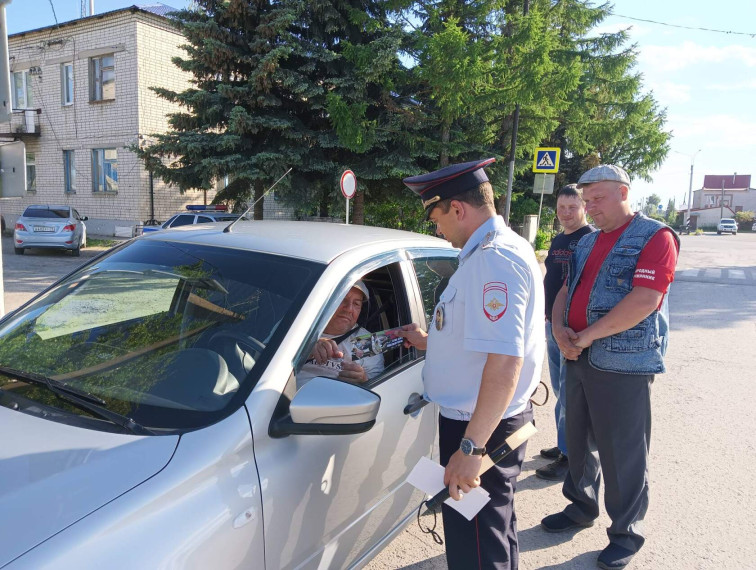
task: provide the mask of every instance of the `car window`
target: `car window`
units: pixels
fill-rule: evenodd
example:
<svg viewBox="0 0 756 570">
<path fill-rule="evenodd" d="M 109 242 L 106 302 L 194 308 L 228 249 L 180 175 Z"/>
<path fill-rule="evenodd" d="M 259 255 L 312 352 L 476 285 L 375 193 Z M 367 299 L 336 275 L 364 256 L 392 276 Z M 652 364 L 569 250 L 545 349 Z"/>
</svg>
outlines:
<svg viewBox="0 0 756 570">
<path fill-rule="evenodd" d="M 427 325 L 430 325 L 434 309 L 438 302 L 441 294 L 447 285 L 450 278 L 456 270 L 458 266 L 458 258 L 454 257 L 421 257 L 412 260 L 421 293 L 423 304 L 423 311 L 425 315 Z"/>
<path fill-rule="evenodd" d="M 0 330 L 0 366 L 52 378 L 105 400 L 107 408 L 133 418 L 138 423 L 157 430 L 194 429 L 210 423 L 241 405 L 285 334 L 323 266 L 312 262 L 261 253 L 159 241 L 136 241 L 73 273 L 48 293 L 18 312 Z M 23 385 L 13 393 L 65 410 L 65 403 L 38 387 Z M 0 389 L 11 382 L 11 378 L 0 374 Z M 87 414 L 71 408 L 72 413 Z"/>
<path fill-rule="evenodd" d="M 171 223 L 169 227 L 177 227 L 187 225 L 192 225 L 194 222 L 195 215 L 182 214 L 177 216 L 176 216 L 175 220 Z"/>
<path fill-rule="evenodd" d="M 170 227 L 175 219 L 176 219 L 177 215 L 174 215 L 161 225 L 161 226 L 162 229 L 166 229 Z"/>
<path fill-rule="evenodd" d="M 210 218 L 205 216 L 198 216 L 197 218 L 197 222 L 195 223 L 211 223 L 214 221 Z"/>
<path fill-rule="evenodd" d="M 53 209 L 34 207 L 28 207 L 23 214 L 24 217 L 41 218 L 66 219 L 69 217 L 69 209 L 63 209 L 59 208 Z"/>
<path fill-rule="evenodd" d="M 363 304 L 363 308 L 357 323 L 358 330 L 352 330 L 344 342 L 354 349 L 345 358 L 333 359 L 321 367 L 316 364 L 311 356 L 312 347 L 319 337 L 327 337 L 324 332 L 334 312 L 324 315 L 318 327 L 320 333 L 310 340 L 296 367 L 297 387 L 301 386 L 314 376 L 337 378 L 344 360 L 350 359 L 360 365 L 368 372 L 369 381 L 362 386 L 372 387 L 392 376 L 396 371 L 405 367 L 420 357 L 415 349 L 406 349 L 401 342 L 397 344 L 389 342 L 392 338 L 390 331 L 411 322 L 410 309 L 399 263 L 393 263 L 367 273 L 362 279 L 369 292 L 368 302 Z M 338 292 L 339 299 L 333 298 L 328 306 L 338 307 L 344 295 Z"/>
</svg>

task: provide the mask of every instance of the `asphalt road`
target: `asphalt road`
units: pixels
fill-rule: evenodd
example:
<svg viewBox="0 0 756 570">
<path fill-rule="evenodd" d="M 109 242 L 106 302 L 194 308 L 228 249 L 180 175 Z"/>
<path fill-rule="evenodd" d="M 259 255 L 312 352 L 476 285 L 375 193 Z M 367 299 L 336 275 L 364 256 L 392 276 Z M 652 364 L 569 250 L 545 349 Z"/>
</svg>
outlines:
<svg viewBox="0 0 756 570">
<path fill-rule="evenodd" d="M 8 236 L 2 236 L 2 259 L 5 308 L 6 312 L 13 310 L 44 289 L 79 266 L 106 249 L 101 247 L 90 247 L 82 249 L 79 257 L 73 257 L 70 252 L 59 250 L 52 250 L 30 249 L 25 251 L 24 255 L 15 255 L 12 238 Z"/>
<path fill-rule="evenodd" d="M 670 294 L 671 338 L 667 359 L 668 373 L 658 376 L 652 390 L 653 420 L 650 467 L 650 507 L 646 519 L 647 543 L 628 568 L 649 569 L 691 569 L 756 568 L 756 495 L 753 474 L 756 470 L 756 394 L 753 383 L 756 359 L 756 234 L 683 236 L 677 275 Z M 572 569 L 596 568 L 596 558 L 607 543 L 605 529 L 610 523 L 604 512 L 595 526 L 578 532 L 550 535 L 540 529 L 540 519 L 565 507 L 560 485 L 538 479 L 533 470 L 549 462 L 537 456 L 539 449 L 555 445 L 553 402 L 535 410 L 539 432 L 529 444 L 516 498 L 521 553 L 520 569 Z M 370 570 L 397 569 L 446 569 L 443 548 L 419 531 L 414 522 L 366 567 Z"/>
<path fill-rule="evenodd" d="M 756 496 L 752 473 L 756 472 L 756 392 L 753 387 L 756 338 L 756 234 L 684 236 L 676 280 L 670 295 L 672 336 L 667 359 L 668 373 L 657 378 L 652 391 L 654 418 L 650 468 L 651 503 L 646 522 L 649 540 L 630 567 L 642 569 L 682 568 L 687 569 L 756 568 Z M 560 485 L 535 478 L 534 469 L 547 463 L 537 455 L 539 449 L 555 445 L 553 402 L 535 410 L 539 432 L 530 443 L 516 497 L 522 569 L 571 569 L 594 568 L 597 555 L 606 544 L 605 528 L 610 523 L 604 513 L 593 528 L 562 535 L 547 534 L 538 527 L 541 517 L 564 508 Z M 103 249 L 87 248 L 78 259 L 62 252 L 31 251 L 22 256 L 13 255 L 11 238 L 2 237 L 6 312 L 16 307 Z M 368 565 L 367 569 L 446 569 L 443 551 L 428 535 L 421 534 L 414 522 Z"/>
</svg>

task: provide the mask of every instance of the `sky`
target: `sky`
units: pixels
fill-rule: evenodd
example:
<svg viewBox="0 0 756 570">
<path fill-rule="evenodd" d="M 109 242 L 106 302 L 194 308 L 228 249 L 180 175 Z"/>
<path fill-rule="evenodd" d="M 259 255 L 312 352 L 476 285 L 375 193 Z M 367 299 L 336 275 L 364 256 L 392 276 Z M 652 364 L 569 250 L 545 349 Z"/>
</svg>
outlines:
<svg viewBox="0 0 756 570">
<path fill-rule="evenodd" d="M 653 182 L 633 180 L 631 197 L 634 204 L 654 193 L 660 196 L 665 207 L 668 199 L 674 199 L 678 209 L 687 201 L 691 162 L 694 156 L 693 189 L 701 188 L 705 174 L 752 174 L 751 186 L 756 187 L 756 34 L 756 0 L 728 0 L 714 4 L 684 0 L 614 0 L 613 14 L 597 30 L 610 32 L 628 28 L 631 42 L 637 45 L 638 57 L 637 71 L 643 75 L 644 92 L 652 92 L 660 107 L 667 111 L 666 129 L 672 132 L 671 150 L 663 165 L 652 174 Z M 8 30 L 10 34 L 55 24 L 53 7 L 59 23 L 79 17 L 81 0 L 12 0 L 6 9 Z M 148 0 L 95 0 L 95 14 L 133 5 L 149 4 Z M 187 6 L 188 0 L 164 0 L 166 4 L 178 8 Z M 732 33 L 719 33 L 672 26 L 724 30 Z M 666 25 L 637 20 L 652 20 Z"/>
</svg>

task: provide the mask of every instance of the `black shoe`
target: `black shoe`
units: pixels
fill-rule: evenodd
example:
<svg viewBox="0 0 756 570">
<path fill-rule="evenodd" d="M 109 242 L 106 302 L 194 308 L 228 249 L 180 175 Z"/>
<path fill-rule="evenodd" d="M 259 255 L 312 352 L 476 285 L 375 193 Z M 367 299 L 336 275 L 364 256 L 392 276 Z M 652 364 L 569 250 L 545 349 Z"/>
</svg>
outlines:
<svg viewBox="0 0 756 570">
<path fill-rule="evenodd" d="M 556 481 L 563 481 L 568 473 L 569 469 L 568 457 L 564 455 L 560 455 L 560 457 L 546 466 L 539 468 L 535 471 L 537 477 L 547 480 Z"/>
<path fill-rule="evenodd" d="M 636 553 L 616 544 L 610 543 L 600 554 L 597 561 L 597 566 L 604 570 L 623 570 L 628 564 Z"/>
<path fill-rule="evenodd" d="M 591 527 L 595 524 L 593 520 L 582 523 L 575 522 L 562 512 L 543 517 L 541 525 L 544 530 L 551 533 L 557 533 L 567 531 L 573 529 L 578 529 Z"/>
<path fill-rule="evenodd" d="M 540 455 L 545 458 L 554 460 L 559 458 L 562 454 L 558 447 L 551 447 L 553 448 L 548 448 L 540 450 Z"/>
</svg>

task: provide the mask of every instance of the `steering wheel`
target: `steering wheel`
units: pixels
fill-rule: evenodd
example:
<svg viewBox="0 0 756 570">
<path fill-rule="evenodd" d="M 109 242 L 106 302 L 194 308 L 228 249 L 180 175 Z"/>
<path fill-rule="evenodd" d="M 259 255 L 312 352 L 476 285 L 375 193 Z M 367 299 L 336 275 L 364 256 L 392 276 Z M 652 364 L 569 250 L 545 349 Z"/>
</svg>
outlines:
<svg viewBox="0 0 756 570">
<path fill-rule="evenodd" d="M 225 341 L 231 340 L 243 348 L 248 349 L 247 351 L 252 353 L 254 360 L 257 361 L 265 348 L 264 344 L 255 338 L 241 332 L 232 330 L 221 330 L 211 335 L 207 342 L 207 347 L 217 346 L 220 348 L 227 348 L 228 346 Z M 218 352 L 221 353 L 220 349 Z"/>
</svg>

